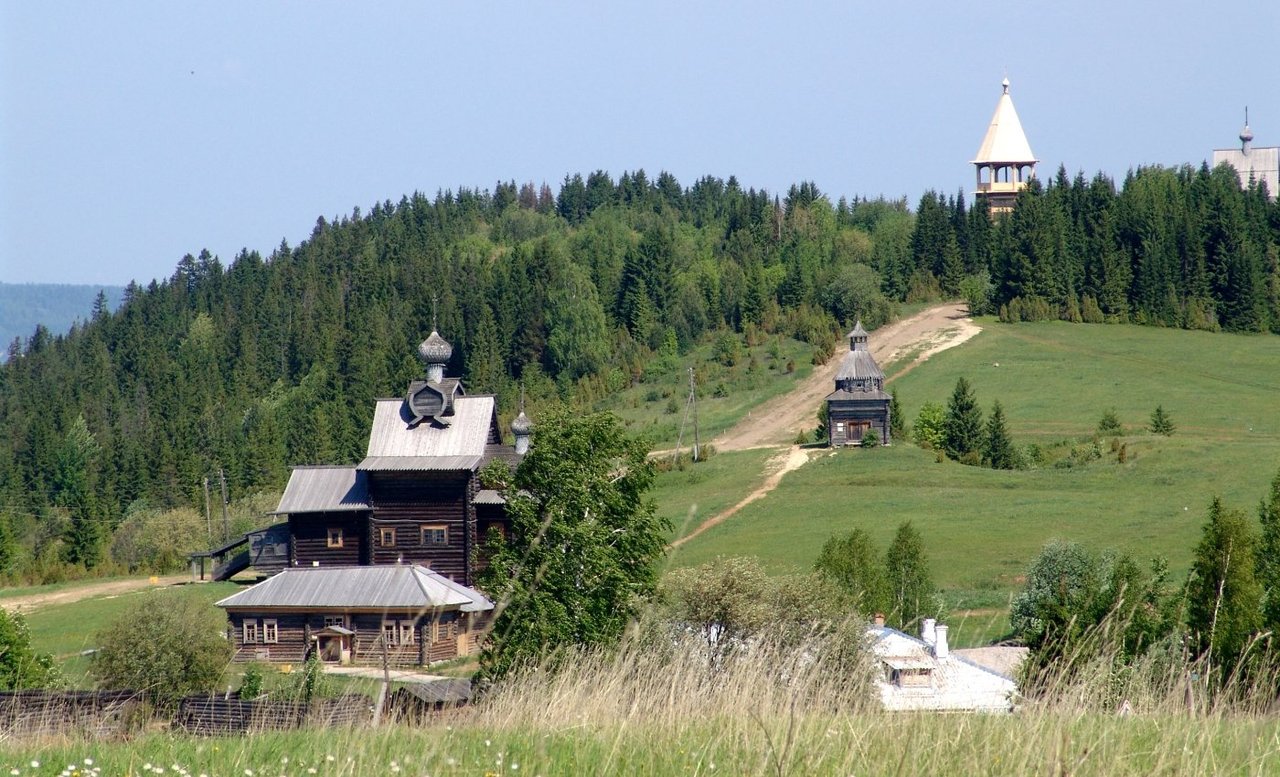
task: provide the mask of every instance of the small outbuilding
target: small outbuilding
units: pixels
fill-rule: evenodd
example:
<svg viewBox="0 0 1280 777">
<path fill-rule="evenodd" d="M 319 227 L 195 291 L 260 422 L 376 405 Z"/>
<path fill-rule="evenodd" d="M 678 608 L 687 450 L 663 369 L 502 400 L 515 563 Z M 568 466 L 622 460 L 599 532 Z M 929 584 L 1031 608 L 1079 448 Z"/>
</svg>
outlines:
<svg viewBox="0 0 1280 777">
<path fill-rule="evenodd" d="M 385 652 L 388 665 L 398 667 L 420 666 L 477 652 L 494 606 L 483 594 L 419 565 L 382 565 L 378 566 L 289 568 L 262 582 L 216 603 L 227 611 L 230 623 L 228 637 L 235 649 L 234 660 L 300 663 L 314 652 L 324 662 L 381 666 Z"/>
<path fill-rule="evenodd" d="M 843 358 L 835 378 L 835 391 L 825 398 L 829 446 L 861 445 L 868 432 L 873 430 L 880 444 L 890 444 L 890 417 L 892 397 L 884 391 L 884 375 L 869 350 L 869 337 L 860 320 L 849 334 L 850 350 Z"/>
</svg>

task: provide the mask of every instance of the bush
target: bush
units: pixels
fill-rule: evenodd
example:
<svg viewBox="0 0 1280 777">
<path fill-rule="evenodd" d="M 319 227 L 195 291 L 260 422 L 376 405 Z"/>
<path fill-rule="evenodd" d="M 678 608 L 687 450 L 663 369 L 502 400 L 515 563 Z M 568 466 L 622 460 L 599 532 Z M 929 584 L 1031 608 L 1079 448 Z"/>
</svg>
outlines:
<svg viewBox="0 0 1280 777">
<path fill-rule="evenodd" d="M 879 436 L 874 429 L 868 429 L 862 437 L 861 445 L 865 448 L 874 448 L 879 446 L 880 442 Z"/>
<path fill-rule="evenodd" d="M 261 696 L 263 691 L 264 677 L 262 668 L 257 664 L 250 664 L 245 669 L 238 692 L 239 698 L 247 700 L 255 699 Z"/>
<path fill-rule="evenodd" d="M 1174 432 L 1176 428 L 1168 414 L 1163 409 L 1162 405 L 1158 405 L 1152 414 L 1148 428 L 1151 433 L 1167 436 L 1171 436 Z"/>
<path fill-rule="evenodd" d="M 1097 428 L 1097 434 L 1101 436 L 1121 436 L 1125 433 L 1123 427 L 1113 407 L 1105 411 L 1098 423 Z"/>
<path fill-rule="evenodd" d="M 183 696 L 215 690 L 232 655 L 232 647 L 223 634 L 227 622 L 221 611 L 203 602 L 170 596 L 155 595 L 119 618 L 95 637 L 99 648 L 90 668 L 102 688 L 138 690 L 161 702 L 172 702 Z"/>
<path fill-rule="evenodd" d="M 50 655 L 37 653 L 32 650 L 29 632 L 24 617 L 19 613 L 10 614 L 0 607 L 0 691 L 50 688 L 60 684 L 60 676 Z"/>
</svg>

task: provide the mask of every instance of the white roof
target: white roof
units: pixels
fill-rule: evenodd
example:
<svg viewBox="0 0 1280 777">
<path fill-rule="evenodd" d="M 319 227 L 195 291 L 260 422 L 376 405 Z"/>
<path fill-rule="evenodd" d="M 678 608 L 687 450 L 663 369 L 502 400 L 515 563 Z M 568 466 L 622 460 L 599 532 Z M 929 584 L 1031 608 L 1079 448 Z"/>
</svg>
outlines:
<svg viewBox="0 0 1280 777">
<path fill-rule="evenodd" d="M 963 711 L 1008 712 L 1017 686 L 1010 678 L 976 664 L 952 652 L 942 658 L 934 656 L 931 645 L 892 628 L 872 626 L 865 632 L 876 660 L 893 669 L 931 670 L 928 684 L 899 686 L 889 682 L 888 677 L 877 677 L 876 683 L 884 709 L 891 711 Z"/>
<path fill-rule="evenodd" d="M 365 462 L 357 469 L 436 469 L 429 460 L 436 459 L 452 468 L 467 469 L 484 456 L 494 421 L 495 405 L 493 396 L 458 397 L 453 402 L 454 415 L 444 418 L 448 426 L 440 427 L 427 420 L 411 427 L 414 418 L 403 399 L 377 399 Z M 400 466 L 388 466 L 391 460 L 400 461 Z"/>
<path fill-rule="evenodd" d="M 1038 161 L 1032 152 L 1009 93 L 1009 83 L 1007 77 L 1003 82 L 1003 93 L 1000 98 L 985 136 L 975 158 L 972 163 L 977 164 L 1000 163 L 1033 163 Z"/>
</svg>

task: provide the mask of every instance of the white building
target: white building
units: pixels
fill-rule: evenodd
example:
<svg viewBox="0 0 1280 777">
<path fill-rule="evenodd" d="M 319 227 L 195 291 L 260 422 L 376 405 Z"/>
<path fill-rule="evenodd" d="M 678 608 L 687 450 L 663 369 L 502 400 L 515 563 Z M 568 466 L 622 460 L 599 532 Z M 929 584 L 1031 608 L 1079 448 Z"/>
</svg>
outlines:
<svg viewBox="0 0 1280 777">
<path fill-rule="evenodd" d="M 1252 146 L 1253 134 L 1248 123 L 1247 109 L 1246 111 L 1245 125 L 1239 136 L 1241 143 L 1239 148 L 1214 150 L 1212 160 L 1214 168 L 1223 163 L 1231 165 L 1237 172 L 1242 188 L 1246 188 L 1254 181 L 1265 184 L 1270 198 L 1274 200 L 1280 191 L 1280 147 L 1256 147 Z"/>
<path fill-rule="evenodd" d="M 884 708 L 889 711 L 934 711 L 1007 712 L 1011 710 L 1017 686 L 1010 677 L 980 665 L 951 651 L 948 642 L 948 627 L 928 618 L 923 621 L 921 638 L 917 638 L 886 626 L 879 620 L 867 629 L 867 638 L 880 672 L 875 681 Z"/>
</svg>

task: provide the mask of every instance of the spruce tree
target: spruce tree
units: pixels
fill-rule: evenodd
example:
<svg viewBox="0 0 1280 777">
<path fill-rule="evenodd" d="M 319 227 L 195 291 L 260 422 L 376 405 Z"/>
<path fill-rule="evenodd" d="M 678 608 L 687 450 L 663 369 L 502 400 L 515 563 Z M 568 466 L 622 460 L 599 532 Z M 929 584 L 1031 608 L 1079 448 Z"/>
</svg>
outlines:
<svg viewBox="0 0 1280 777">
<path fill-rule="evenodd" d="M 1168 415 L 1163 409 L 1162 405 L 1158 405 L 1151 415 L 1151 419 L 1148 428 L 1151 433 L 1167 436 L 1171 436 L 1174 432 L 1176 428 Z"/>
<path fill-rule="evenodd" d="M 887 442 L 893 442 L 894 440 L 905 439 L 906 434 L 905 429 L 905 421 L 899 401 L 896 385 L 891 391 L 889 426 L 889 439 Z"/>
<path fill-rule="evenodd" d="M 992 469 L 1013 469 L 1016 462 L 1016 457 L 1012 442 L 1009 436 L 1001 403 L 997 400 L 994 404 L 989 418 L 986 425 L 983 453 L 984 460 Z"/>
<path fill-rule="evenodd" d="M 1271 482 L 1269 493 L 1261 502 L 1259 509 L 1261 532 L 1256 562 L 1256 576 L 1263 593 L 1263 627 L 1274 632 L 1280 632 L 1280 470 Z"/>
<path fill-rule="evenodd" d="M 972 452 L 979 451 L 983 448 L 983 436 L 982 413 L 968 381 L 962 376 L 958 380 L 948 404 L 944 425 L 944 449 L 949 457 L 958 460 Z"/>
<path fill-rule="evenodd" d="M 1202 538 L 1195 550 L 1191 574 L 1187 586 L 1187 623 L 1198 652 L 1209 657 L 1212 664 L 1227 673 L 1233 669 L 1254 636 L 1262 627 L 1262 589 L 1255 576 L 1255 551 L 1257 539 L 1243 511 L 1226 508 L 1216 496 L 1210 506 L 1209 519 L 1203 528 Z"/>
</svg>

